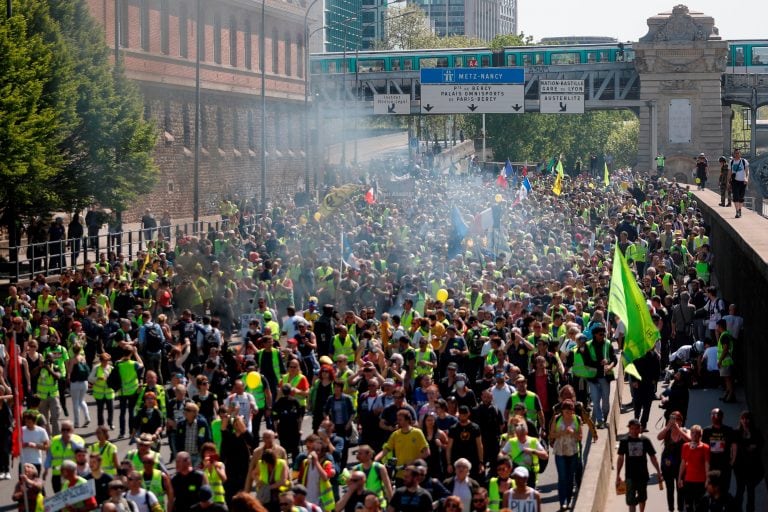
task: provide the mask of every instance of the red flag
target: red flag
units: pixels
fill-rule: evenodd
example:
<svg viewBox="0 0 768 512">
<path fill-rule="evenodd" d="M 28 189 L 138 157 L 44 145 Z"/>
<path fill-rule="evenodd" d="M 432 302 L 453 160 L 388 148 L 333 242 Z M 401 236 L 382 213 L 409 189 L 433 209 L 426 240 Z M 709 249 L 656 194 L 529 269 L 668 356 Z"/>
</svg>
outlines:
<svg viewBox="0 0 768 512">
<path fill-rule="evenodd" d="M 507 188 L 508 186 L 508 182 L 505 175 L 504 176 L 503 171 L 498 177 L 496 181 L 496 184 L 500 186 L 502 188 Z"/>
<path fill-rule="evenodd" d="M 523 167 L 522 172 L 522 176 L 525 177 L 527 176 L 528 172 L 527 164 Z"/>
<path fill-rule="evenodd" d="M 374 189 L 374 187 L 370 187 L 368 191 L 366 192 L 365 197 L 365 201 L 370 205 L 374 204 L 376 203 L 376 199 Z"/>
<path fill-rule="evenodd" d="M 19 351 L 16 342 L 15 331 L 10 339 L 9 356 L 10 363 L 9 367 L 11 384 L 13 388 L 14 403 L 13 408 L 15 427 L 12 434 L 12 454 L 13 458 L 19 458 L 21 454 L 22 432 L 22 406 L 24 393 L 23 390 L 21 374 L 21 366 L 19 363 Z"/>
</svg>

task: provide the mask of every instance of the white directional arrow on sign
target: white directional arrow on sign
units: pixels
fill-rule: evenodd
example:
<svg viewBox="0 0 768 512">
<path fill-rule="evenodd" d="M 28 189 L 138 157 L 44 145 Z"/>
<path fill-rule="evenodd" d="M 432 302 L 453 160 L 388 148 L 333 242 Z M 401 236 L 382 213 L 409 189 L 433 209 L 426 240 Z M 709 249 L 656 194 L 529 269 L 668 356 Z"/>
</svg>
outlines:
<svg viewBox="0 0 768 512">
<path fill-rule="evenodd" d="M 524 86 L 519 84 L 421 84 L 421 110 L 423 114 L 480 113 L 524 113 Z"/>
</svg>

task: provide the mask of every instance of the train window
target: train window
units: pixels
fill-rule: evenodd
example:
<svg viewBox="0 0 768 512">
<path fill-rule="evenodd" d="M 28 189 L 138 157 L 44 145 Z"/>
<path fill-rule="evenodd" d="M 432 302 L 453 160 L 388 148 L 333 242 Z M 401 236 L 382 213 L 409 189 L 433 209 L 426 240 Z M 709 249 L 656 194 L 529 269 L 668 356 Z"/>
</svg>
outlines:
<svg viewBox="0 0 768 512">
<path fill-rule="evenodd" d="M 509 66 L 516 66 L 516 55 L 512 54 L 507 54 L 506 57 L 506 65 Z"/>
<path fill-rule="evenodd" d="M 531 58 L 530 54 L 523 54 L 522 57 L 522 64 L 525 66 L 529 66 L 531 63 Z"/>
<path fill-rule="evenodd" d="M 437 67 L 437 59 L 435 58 L 419 58 L 419 65 L 420 69 Z"/>
<path fill-rule="evenodd" d="M 760 47 L 752 46 L 752 65 L 768 65 L 768 47 Z"/>
<path fill-rule="evenodd" d="M 318 74 L 322 73 L 322 62 L 318 61 L 313 61 L 311 64 L 311 70 L 312 74 Z"/>
<path fill-rule="evenodd" d="M 328 73 L 331 74 L 336 73 L 337 71 L 337 62 L 335 61 L 328 61 Z"/>
<path fill-rule="evenodd" d="M 587 52 L 587 63 L 593 63 L 597 62 L 596 52 Z"/>
<path fill-rule="evenodd" d="M 412 70 L 413 68 L 413 62 L 411 58 L 405 58 L 403 63 L 404 65 L 403 69 L 406 70 Z"/>
<path fill-rule="evenodd" d="M 478 62 L 476 57 L 474 56 L 467 56 L 467 66 L 470 67 L 476 67 L 478 66 Z"/>
<path fill-rule="evenodd" d="M 358 60 L 357 64 L 358 66 L 358 72 L 379 72 L 384 71 L 384 59 L 367 59 L 365 60 Z"/>
<path fill-rule="evenodd" d="M 400 69 L 400 59 L 398 58 L 392 58 L 390 59 L 391 69 L 393 71 L 399 71 Z"/>
<path fill-rule="evenodd" d="M 448 67 L 448 58 L 446 57 L 439 57 L 441 58 L 437 58 L 437 62 L 436 67 Z"/>
<path fill-rule="evenodd" d="M 734 65 L 737 66 L 744 66 L 745 64 L 745 59 L 744 48 L 742 47 L 737 47 L 736 49 L 735 56 L 735 60 Z"/>
<path fill-rule="evenodd" d="M 555 53 L 552 53 L 550 57 L 552 65 L 566 65 L 579 64 L 581 61 L 580 55 L 578 53 L 568 52 L 559 52 Z"/>
<path fill-rule="evenodd" d="M 481 56 L 481 66 L 483 67 L 487 67 L 491 65 L 491 57 L 488 55 L 485 55 Z"/>
<path fill-rule="evenodd" d="M 544 54 L 542 53 L 536 53 L 534 57 L 534 61 L 535 65 L 544 65 Z"/>
<path fill-rule="evenodd" d="M 606 62 L 610 61 L 609 55 L 609 51 L 607 50 L 601 50 L 603 51 L 599 51 L 599 58 L 600 62 Z"/>
<path fill-rule="evenodd" d="M 461 56 L 454 56 L 454 67 L 463 67 L 463 57 Z"/>
</svg>

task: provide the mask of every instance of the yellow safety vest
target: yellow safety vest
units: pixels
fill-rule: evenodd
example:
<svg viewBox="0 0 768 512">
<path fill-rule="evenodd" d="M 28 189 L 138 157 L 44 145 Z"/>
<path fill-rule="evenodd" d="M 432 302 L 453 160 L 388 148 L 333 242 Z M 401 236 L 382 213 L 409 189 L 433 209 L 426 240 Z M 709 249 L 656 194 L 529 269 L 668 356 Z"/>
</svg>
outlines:
<svg viewBox="0 0 768 512">
<path fill-rule="evenodd" d="M 142 488 L 153 493 L 165 511 L 165 507 L 166 493 L 163 485 L 162 472 L 158 469 L 153 469 L 151 479 L 148 481 L 142 472 Z"/>
<path fill-rule="evenodd" d="M 114 477 L 117 473 L 117 469 L 114 465 L 114 456 L 117 452 L 117 448 L 113 443 L 106 441 L 103 446 L 97 442 L 90 445 L 88 451 L 93 454 L 97 453 L 101 455 L 102 459 L 101 467 L 103 472 Z"/>
<path fill-rule="evenodd" d="M 354 362 L 355 358 L 355 351 L 353 347 L 353 342 L 351 337 L 347 336 L 344 340 L 344 342 L 341 341 L 338 335 L 335 335 L 332 340 L 333 349 L 334 361 L 335 362 L 339 355 L 343 354 L 347 356 L 349 362 Z"/>
<path fill-rule="evenodd" d="M 329 480 L 319 479 L 320 505 L 324 512 L 331 512 L 335 510 L 335 500 L 332 487 Z M 306 486 L 308 471 L 308 460 L 306 459 L 302 462 L 303 468 L 303 476 L 301 480 L 302 485 Z"/>
<path fill-rule="evenodd" d="M 292 388 L 296 388 L 300 382 L 303 375 L 299 374 L 292 378 L 291 379 L 289 374 L 284 374 L 280 380 L 280 387 L 286 383 L 290 384 Z M 296 395 L 295 397 L 298 401 L 299 405 L 306 408 L 307 402 L 307 397 L 305 396 Z"/>
<path fill-rule="evenodd" d="M 535 407 L 536 401 L 536 394 L 530 391 L 526 391 L 526 395 L 524 400 L 520 400 L 519 393 L 515 393 L 511 395 L 511 404 L 510 410 L 513 410 L 515 405 L 522 401 L 526 407 L 526 418 L 536 424 L 538 423 L 538 415 Z"/>
<path fill-rule="evenodd" d="M 514 437 L 509 440 L 510 444 L 510 457 L 514 464 L 520 466 L 521 464 L 515 460 L 523 453 L 521 444 L 517 437 Z M 539 471 L 539 460 L 538 455 L 532 454 L 532 468 L 526 468 L 531 470 L 537 475 Z M 535 437 L 528 436 L 526 443 L 527 447 L 533 450 L 537 445 L 538 441 Z"/>
<path fill-rule="evenodd" d="M 260 373 L 258 372 L 252 371 L 240 376 L 241 380 L 245 383 L 246 391 L 250 393 L 254 397 L 256 404 L 259 409 L 264 409 L 266 405 L 266 398 L 264 388 L 264 382 Z M 257 383 L 255 387 L 251 387 L 248 383 L 255 378 Z"/>
<path fill-rule="evenodd" d="M 490 478 L 488 490 L 489 504 L 489 509 L 493 512 L 498 512 L 500 508 L 502 497 L 499 491 L 499 477 Z M 508 481 L 509 484 L 509 478 Z"/>
<path fill-rule="evenodd" d="M 101 366 L 96 367 L 96 381 L 93 385 L 93 395 L 95 399 L 100 400 L 106 399 L 109 400 L 114 400 L 114 390 L 108 386 L 107 381 L 109 374 L 115 369 L 110 364 L 107 371 Z"/>
<path fill-rule="evenodd" d="M 61 474 L 61 466 L 64 460 L 74 460 L 75 457 L 73 445 L 86 446 L 83 438 L 78 435 L 74 434 L 70 437 L 70 441 L 65 447 L 61 435 L 57 435 L 52 438 L 50 446 L 52 475 L 57 476 Z"/>
<path fill-rule="evenodd" d="M 117 362 L 117 368 L 120 373 L 121 381 L 121 396 L 132 396 L 138 393 L 139 385 L 138 376 L 135 367 L 135 362 L 131 360 L 122 360 Z"/>
<path fill-rule="evenodd" d="M 225 491 L 223 486 L 223 482 L 214 467 L 204 470 L 204 471 L 214 495 L 213 498 L 213 502 L 216 503 L 225 504 Z"/>
<path fill-rule="evenodd" d="M 574 363 L 572 369 L 571 369 L 574 376 L 582 378 L 593 378 L 596 376 L 597 372 L 596 368 L 586 366 L 582 355 L 579 351 L 577 346 L 572 349 L 574 356 Z"/>
<path fill-rule="evenodd" d="M 46 368 L 42 368 L 39 376 L 37 390 L 37 395 L 41 400 L 45 400 L 49 398 L 54 398 L 59 396 L 58 385 L 57 380 Z"/>
<path fill-rule="evenodd" d="M 431 362 L 431 356 L 433 352 L 431 348 L 427 347 L 428 348 L 424 351 L 419 350 L 415 352 L 415 358 L 416 362 L 414 370 L 414 376 L 418 378 L 424 375 L 432 375 L 434 368 L 427 366 L 421 366 L 418 364 L 422 361 Z"/>
</svg>

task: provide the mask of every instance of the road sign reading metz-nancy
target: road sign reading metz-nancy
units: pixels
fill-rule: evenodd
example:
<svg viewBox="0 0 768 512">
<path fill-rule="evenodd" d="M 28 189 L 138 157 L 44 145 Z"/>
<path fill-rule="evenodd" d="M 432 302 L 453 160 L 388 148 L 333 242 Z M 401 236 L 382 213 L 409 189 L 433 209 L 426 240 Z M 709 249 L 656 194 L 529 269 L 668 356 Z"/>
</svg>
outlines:
<svg viewBox="0 0 768 512">
<path fill-rule="evenodd" d="M 427 68 L 420 71 L 421 91 L 421 112 L 428 114 L 471 113 L 524 113 L 524 68 Z"/>
</svg>

